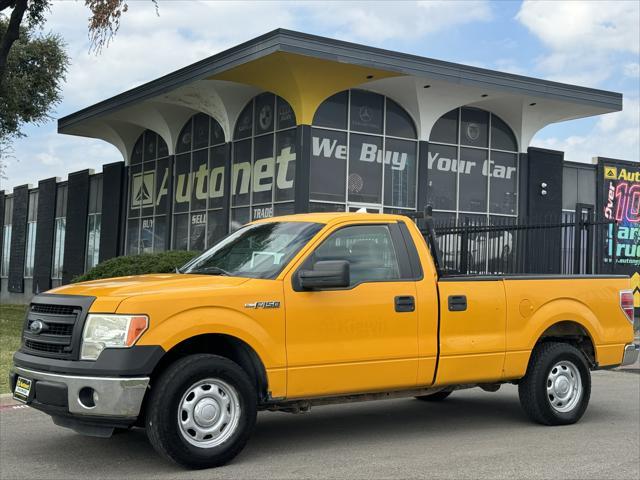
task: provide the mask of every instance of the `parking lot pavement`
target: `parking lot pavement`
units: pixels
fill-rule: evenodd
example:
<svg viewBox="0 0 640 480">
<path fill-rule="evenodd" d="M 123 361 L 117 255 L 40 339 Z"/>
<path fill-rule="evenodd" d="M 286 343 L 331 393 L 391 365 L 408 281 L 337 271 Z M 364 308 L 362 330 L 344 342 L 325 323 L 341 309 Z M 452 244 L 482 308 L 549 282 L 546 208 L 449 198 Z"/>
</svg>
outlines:
<svg viewBox="0 0 640 480">
<path fill-rule="evenodd" d="M 247 447 L 231 465 L 214 470 L 186 471 L 159 458 L 147 441 L 143 430 L 136 430 L 107 439 L 84 437 L 53 425 L 47 416 L 30 408 L 3 407 L 0 411 L 0 479 L 39 478 L 45 479 L 72 478 L 237 478 L 367 478 L 548 478 L 579 479 L 640 478 L 640 374 L 602 371 L 593 373 L 593 388 L 590 406 L 579 424 L 563 427 L 544 427 L 529 423 L 520 409 L 515 386 L 507 385 L 495 394 L 476 389 L 456 392 L 443 403 L 434 404 L 405 399 L 315 408 L 310 414 L 261 413 L 254 435 Z"/>
</svg>

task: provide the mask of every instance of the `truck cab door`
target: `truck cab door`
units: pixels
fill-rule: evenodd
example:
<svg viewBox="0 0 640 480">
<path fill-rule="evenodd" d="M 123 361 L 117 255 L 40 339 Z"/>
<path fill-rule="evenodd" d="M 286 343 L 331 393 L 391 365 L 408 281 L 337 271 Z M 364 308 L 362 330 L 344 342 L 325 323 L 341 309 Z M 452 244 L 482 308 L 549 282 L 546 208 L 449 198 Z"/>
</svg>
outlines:
<svg viewBox="0 0 640 480">
<path fill-rule="evenodd" d="M 310 254 L 295 267 L 285 281 L 287 368 L 287 397 L 295 398 L 408 388 L 416 386 L 418 365 L 418 306 L 416 302 L 416 284 L 409 262 L 405 245 L 397 222 L 368 222 L 360 224 L 350 223 L 327 232 Z M 297 275 L 303 270 L 312 270 L 315 262 L 333 260 L 349 262 L 350 279 L 347 287 L 306 290 L 300 287 Z"/>
</svg>

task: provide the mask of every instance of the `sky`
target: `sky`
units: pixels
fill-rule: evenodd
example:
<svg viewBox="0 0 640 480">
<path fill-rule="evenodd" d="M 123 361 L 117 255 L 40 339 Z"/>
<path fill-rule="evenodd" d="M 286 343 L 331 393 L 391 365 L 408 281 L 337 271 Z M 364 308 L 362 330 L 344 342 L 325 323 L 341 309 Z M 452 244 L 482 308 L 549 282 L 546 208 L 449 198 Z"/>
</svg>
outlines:
<svg viewBox="0 0 640 480">
<path fill-rule="evenodd" d="M 90 105 L 279 27 L 286 28 L 433 58 L 622 93 L 624 98 L 621 112 L 551 125 L 538 132 L 530 145 L 564 151 L 566 160 L 588 162 L 596 155 L 640 161 L 640 1 L 599 1 L 450 1 L 286 2 L 158 1 L 158 13 L 151 1 L 129 0 L 129 11 L 123 15 L 120 30 L 110 45 L 100 55 L 90 54 L 87 30 L 89 11 L 82 0 L 54 1 L 44 30 L 61 34 L 72 62 L 62 89 L 63 99 L 51 114 L 51 121 L 39 126 L 28 126 L 23 130 L 26 136 L 14 142 L 14 158 L 5 159 L 7 179 L 0 180 L 0 189 L 9 191 L 16 186 L 54 176 L 65 178 L 69 172 L 90 168 L 99 173 L 103 164 L 123 160 L 117 149 L 104 141 L 56 134 L 57 119 Z"/>
</svg>

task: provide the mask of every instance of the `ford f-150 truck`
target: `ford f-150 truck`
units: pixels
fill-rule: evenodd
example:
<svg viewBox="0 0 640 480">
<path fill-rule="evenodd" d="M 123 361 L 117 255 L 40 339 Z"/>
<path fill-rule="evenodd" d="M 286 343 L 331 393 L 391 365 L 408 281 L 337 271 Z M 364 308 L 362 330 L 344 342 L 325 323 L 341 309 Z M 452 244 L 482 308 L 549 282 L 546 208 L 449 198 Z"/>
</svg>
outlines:
<svg viewBox="0 0 640 480">
<path fill-rule="evenodd" d="M 215 467 L 229 461 L 242 449 L 251 434 L 259 410 L 302 412 L 317 404 L 409 396 L 428 401 L 441 401 L 458 389 L 476 387 L 495 392 L 502 383 L 517 383 L 522 408 L 533 421 L 552 426 L 577 422 L 587 407 L 591 391 L 590 370 L 635 362 L 639 352 L 633 342 L 633 302 L 629 278 L 609 276 L 445 276 L 439 271 L 436 241 L 406 216 L 358 213 L 325 213 L 296 215 L 260 220 L 242 227 L 173 274 L 134 276 L 67 285 L 34 297 L 26 315 L 21 349 L 15 353 L 11 381 L 15 397 L 51 415 L 55 423 L 92 436 L 110 436 L 116 428 L 144 427 L 156 451 L 179 464 L 193 468 Z"/>
</svg>

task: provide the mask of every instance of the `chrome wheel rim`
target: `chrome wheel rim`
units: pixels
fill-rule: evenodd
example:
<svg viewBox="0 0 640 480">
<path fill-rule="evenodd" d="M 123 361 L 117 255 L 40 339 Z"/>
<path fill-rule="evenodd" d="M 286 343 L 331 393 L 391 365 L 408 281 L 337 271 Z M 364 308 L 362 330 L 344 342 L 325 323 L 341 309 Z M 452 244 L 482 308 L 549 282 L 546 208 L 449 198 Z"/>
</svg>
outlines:
<svg viewBox="0 0 640 480">
<path fill-rule="evenodd" d="M 227 440 L 235 431 L 238 425 L 241 413 L 239 397 L 237 391 L 229 384 L 219 379 L 208 378 L 197 382 L 187 389 L 180 402 L 178 412 L 178 422 L 182 437 L 188 442 L 196 447 L 207 448 L 218 446 Z"/>
<path fill-rule="evenodd" d="M 546 385 L 547 389 L 547 398 L 552 408 L 559 413 L 564 413 L 572 411 L 579 403 L 582 397 L 583 391 L 581 376 L 579 371 L 575 364 L 569 361 L 564 360 L 555 364 L 549 372 Z"/>
</svg>

